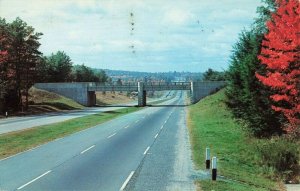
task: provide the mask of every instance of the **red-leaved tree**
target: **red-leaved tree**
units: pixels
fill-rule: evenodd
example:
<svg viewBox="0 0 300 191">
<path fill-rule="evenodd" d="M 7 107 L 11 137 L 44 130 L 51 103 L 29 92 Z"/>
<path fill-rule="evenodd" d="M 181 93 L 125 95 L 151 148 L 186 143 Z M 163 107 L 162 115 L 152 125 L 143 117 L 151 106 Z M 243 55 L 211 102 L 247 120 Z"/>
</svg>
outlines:
<svg viewBox="0 0 300 191">
<path fill-rule="evenodd" d="M 5 56 L 7 55 L 7 51 L 1 51 L 0 49 L 0 61 L 1 63 L 4 59 L 5 61 Z"/>
<path fill-rule="evenodd" d="M 262 47 L 260 55 L 258 57 L 262 64 L 266 66 L 266 74 L 256 74 L 256 77 L 265 85 L 270 87 L 274 93 L 271 97 L 273 101 L 272 109 L 276 111 L 282 112 L 290 124 L 285 125 L 284 127 L 287 133 L 299 133 L 300 121 L 300 4 L 300 0 L 277 0 L 278 10 L 272 14 L 271 20 L 266 23 L 269 31 L 265 36 L 265 38 L 262 43 Z"/>
</svg>

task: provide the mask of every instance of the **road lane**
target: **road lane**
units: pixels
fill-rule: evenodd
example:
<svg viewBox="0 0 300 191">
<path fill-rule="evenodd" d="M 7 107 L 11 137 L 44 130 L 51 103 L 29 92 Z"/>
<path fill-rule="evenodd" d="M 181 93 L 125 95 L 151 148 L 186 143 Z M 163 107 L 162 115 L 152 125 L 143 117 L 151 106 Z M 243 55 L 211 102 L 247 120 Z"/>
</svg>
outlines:
<svg viewBox="0 0 300 191">
<path fill-rule="evenodd" d="M 162 127 L 159 133 L 153 138 L 156 138 L 148 151 L 146 156 L 142 161 L 129 182 L 125 190 L 132 191 L 141 191 L 145 190 L 150 191 L 192 191 L 196 189 L 192 178 L 193 170 L 191 157 L 191 153 L 186 125 L 186 112 L 184 107 L 175 107 L 172 113 L 171 112 L 167 121 Z"/>
<path fill-rule="evenodd" d="M 86 108 L 83 110 L 68 111 L 62 112 L 55 112 L 37 115 L 28 116 L 22 117 L 12 117 L 8 118 L 0 119 L 0 134 L 21 130 L 38 126 L 51 124 L 54 123 L 60 122 L 84 116 L 96 114 L 100 112 L 112 111 L 124 108 L 124 106 L 134 106 L 137 104 L 134 102 L 126 104 L 120 104 L 112 106 L 106 107 L 100 107 Z M 156 99 L 150 99 L 148 103 L 152 104 L 152 102 L 160 100 L 165 99 L 164 95 L 163 97 Z"/>
<path fill-rule="evenodd" d="M 144 156 L 143 154 L 146 148 L 153 143 L 155 135 L 160 131 L 160 127 L 164 124 L 173 109 L 169 107 L 152 107 L 124 116 L 89 129 L 49 143 L 41 146 L 31 151 L 0 161 L 0 190 L 14 190 L 18 188 L 21 190 L 97 190 L 119 190 L 130 173 L 137 168 Z M 51 172 L 37 179 L 36 178 L 49 171 Z M 109 139 L 106 138 L 115 133 L 117 133 Z M 174 100 L 167 103 L 168 104 L 174 104 Z M 87 148 L 92 148 L 83 153 Z"/>
</svg>

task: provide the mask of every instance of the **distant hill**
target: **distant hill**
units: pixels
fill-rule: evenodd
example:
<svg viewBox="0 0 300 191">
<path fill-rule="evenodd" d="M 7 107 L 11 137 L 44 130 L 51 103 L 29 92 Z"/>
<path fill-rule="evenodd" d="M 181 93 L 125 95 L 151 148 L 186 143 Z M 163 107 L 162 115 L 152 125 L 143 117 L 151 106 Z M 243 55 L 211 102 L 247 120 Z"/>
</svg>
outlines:
<svg viewBox="0 0 300 191">
<path fill-rule="evenodd" d="M 116 80 L 120 79 L 123 81 L 164 81 L 168 82 L 175 81 L 197 81 L 202 79 L 203 77 L 203 73 L 183 72 L 175 72 L 177 71 L 171 72 L 155 72 L 157 73 L 147 72 L 128 71 L 120 70 L 114 70 L 104 69 L 104 70 L 108 76 L 113 80 L 111 81 L 118 81 Z"/>
</svg>

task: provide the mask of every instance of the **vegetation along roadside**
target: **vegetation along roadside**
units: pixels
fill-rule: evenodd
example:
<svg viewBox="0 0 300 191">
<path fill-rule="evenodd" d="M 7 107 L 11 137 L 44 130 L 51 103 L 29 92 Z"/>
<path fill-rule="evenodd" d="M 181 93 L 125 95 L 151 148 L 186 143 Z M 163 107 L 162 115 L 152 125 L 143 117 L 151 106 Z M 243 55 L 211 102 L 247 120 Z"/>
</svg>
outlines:
<svg viewBox="0 0 300 191">
<path fill-rule="evenodd" d="M 203 171 L 205 170 L 205 148 L 210 146 L 211 152 L 211 156 L 217 156 L 218 160 L 218 175 L 220 175 L 217 180 L 213 182 L 209 177 L 205 180 L 196 180 L 198 187 L 202 190 L 218 190 L 222 191 L 227 190 L 243 191 L 254 190 L 281 190 L 284 176 L 292 175 L 295 180 L 299 174 L 295 169 L 299 169 L 299 149 L 297 146 L 299 142 L 288 141 L 283 138 L 274 137 L 267 139 L 259 139 L 252 136 L 247 130 L 246 125 L 239 121 L 235 120 L 231 112 L 227 107 L 225 103 L 226 99 L 225 94 L 225 89 L 202 100 L 198 103 L 189 107 L 188 123 L 191 140 L 194 163 L 197 169 Z"/>
</svg>

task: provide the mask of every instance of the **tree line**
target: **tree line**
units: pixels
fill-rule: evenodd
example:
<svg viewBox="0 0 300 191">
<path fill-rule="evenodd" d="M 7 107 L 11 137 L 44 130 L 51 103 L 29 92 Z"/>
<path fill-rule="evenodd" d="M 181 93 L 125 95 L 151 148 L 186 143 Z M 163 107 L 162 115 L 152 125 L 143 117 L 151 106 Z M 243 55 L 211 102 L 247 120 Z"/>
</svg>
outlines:
<svg viewBox="0 0 300 191">
<path fill-rule="evenodd" d="M 48 56 L 44 56 L 39 50 L 40 44 L 39 40 L 43 34 L 35 31 L 35 29 L 19 18 L 17 18 L 9 24 L 4 18 L 0 18 L 0 112 L 11 110 L 15 111 L 28 109 L 28 93 L 33 84 L 37 82 L 85 82 L 89 81 L 98 82 L 106 82 L 109 78 L 103 70 L 97 71 L 84 65 L 73 65 L 71 58 L 63 51 L 58 51 Z"/>
<path fill-rule="evenodd" d="M 208 70 L 203 73 L 203 79 L 201 80 L 206 81 L 226 81 L 227 77 L 225 76 L 227 76 L 227 72 L 225 71 L 221 71 L 223 72 L 216 71 L 210 68 Z"/>
<path fill-rule="evenodd" d="M 299 180 L 299 174 L 300 170 L 299 161 L 300 151 L 299 147 L 300 125 L 300 39 L 299 33 L 300 21 L 300 2 L 297 0 L 263 0 L 265 6 L 258 7 L 257 11 L 260 15 L 254 22 L 251 29 L 242 31 L 237 42 L 233 47 L 233 51 L 230 61 L 230 66 L 226 74 L 228 84 L 226 89 L 227 101 L 228 106 L 232 110 L 235 117 L 241 119 L 247 130 L 253 135 L 261 139 L 270 140 L 262 144 L 258 144 L 257 148 L 261 156 L 262 162 L 261 162 L 265 169 L 276 173 L 279 177 L 286 181 L 292 181 Z"/>
<path fill-rule="evenodd" d="M 248 126 L 252 133 L 259 137 L 269 137 L 275 135 L 291 134 L 299 136 L 300 116 L 300 68 L 299 57 L 300 53 L 299 34 L 298 32 L 300 20 L 299 13 L 299 1 L 295 0 L 264 0 L 266 5 L 258 8 L 259 17 L 255 21 L 250 30 L 245 30 L 240 34 L 238 42 L 234 45 L 230 65 L 228 72 L 228 86 L 227 90 L 228 104 L 232 109 L 235 115 L 243 119 L 248 122 Z"/>
<path fill-rule="evenodd" d="M 36 67 L 39 72 L 38 77 L 38 82 L 105 82 L 109 79 L 104 70 L 96 70 L 84 65 L 85 64 L 79 65 L 73 65 L 71 59 L 64 51 L 58 51 L 54 54 L 53 52 L 50 56 L 44 56 L 41 63 Z"/>
</svg>

